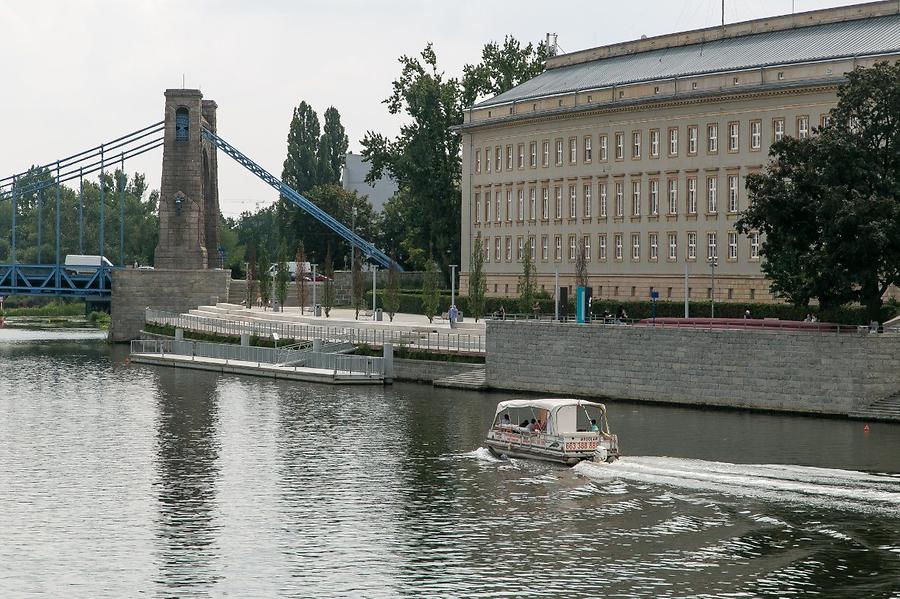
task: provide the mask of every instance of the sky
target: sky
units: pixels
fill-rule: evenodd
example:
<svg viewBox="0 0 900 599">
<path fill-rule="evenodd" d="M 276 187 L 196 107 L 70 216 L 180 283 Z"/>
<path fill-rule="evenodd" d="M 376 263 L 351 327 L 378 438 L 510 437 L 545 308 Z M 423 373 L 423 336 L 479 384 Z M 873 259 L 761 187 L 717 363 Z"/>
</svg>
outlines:
<svg viewBox="0 0 900 599">
<path fill-rule="evenodd" d="M 78 152 L 162 120 L 165 88 L 201 88 L 205 98 L 218 102 L 218 134 L 276 176 L 281 176 L 292 109 L 304 99 L 321 115 L 332 104 L 339 110 L 353 151 L 361 151 L 360 141 L 369 130 L 395 136 L 404 121 L 389 114 L 383 103 L 399 70 L 398 57 L 420 53 L 428 42 L 433 42 L 440 66 L 449 76 L 460 76 L 464 65 L 478 62 L 483 44 L 510 34 L 523 41 L 540 42 L 548 31 L 557 33 L 560 48 L 567 52 L 671 32 L 716 25 L 721 20 L 721 0 L 569 0 L 563 4 L 539 0 L 495 1 L 457 0 L 441 2 L 402 0 L 252 0 L 0 0 L 0 178 Z M 226 217 L 267 205 L 277 198 L 273 190 L 224 155 L 219 158 L 220 205 Z M 813 9 L 861 3 L 847 0 L 725 0 L 725 20 L 729 22 Z M 160 187 L 161 149 L 135 159 L 125 170 L 146 173 L 151 190 Z"/>
</svg>

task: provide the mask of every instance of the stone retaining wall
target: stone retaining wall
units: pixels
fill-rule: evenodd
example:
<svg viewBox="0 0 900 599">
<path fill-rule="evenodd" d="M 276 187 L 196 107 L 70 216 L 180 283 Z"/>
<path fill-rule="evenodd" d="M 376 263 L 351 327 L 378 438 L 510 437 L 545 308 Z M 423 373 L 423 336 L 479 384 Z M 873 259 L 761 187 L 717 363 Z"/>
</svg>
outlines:
<svg viewBox="0 0 900 599">
<path fill-rule="evenodd" d="M 843 334 L 778 331 L 686 329 L 499 321 L 487 321 L 486 383 L 493 388 L 677 403 L 846 415 L 856 407 L 900 391 L 900 335 Z"/>
<path fill-rule="evenodd" d="M 394 380 L 422 382 L 430 383 L 437 379 L 462 373 L 471 370 L 485 368 L 482 364 L 459 363 L 442 361 L 399 359 L 394 357 Z"/>
</svg>

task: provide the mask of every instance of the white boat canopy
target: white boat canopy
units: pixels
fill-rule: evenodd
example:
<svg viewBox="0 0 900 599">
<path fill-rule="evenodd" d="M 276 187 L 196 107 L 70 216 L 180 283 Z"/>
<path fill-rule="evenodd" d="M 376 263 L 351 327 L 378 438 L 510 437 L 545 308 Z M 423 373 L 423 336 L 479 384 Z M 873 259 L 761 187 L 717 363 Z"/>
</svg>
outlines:
<svg viewBox="0 0 900 599">
<path fill-rule="evenodd" d="M 542 398 L 540 399 L 527 399 L 503 401 L 498 403 L 495 415 L 495 420 L 503 412 L 509 410 L 520 410 L 524 409 L 543 410 L 548 413 L 548 423 L 552 431 L 558 434 L 573 432 L 578 430 L 577 424 L 579 408 L 591 407 L 600 411 L 602 418 L 607 412 L 604 404 L 584 400 L 560 398 Z"/>
</svg>

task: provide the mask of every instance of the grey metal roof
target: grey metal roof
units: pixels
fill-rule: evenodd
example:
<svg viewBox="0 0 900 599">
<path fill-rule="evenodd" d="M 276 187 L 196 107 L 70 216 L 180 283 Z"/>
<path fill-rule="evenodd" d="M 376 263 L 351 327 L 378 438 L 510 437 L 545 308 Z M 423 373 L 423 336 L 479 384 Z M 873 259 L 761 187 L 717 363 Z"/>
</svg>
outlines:
<svg viewBox="0 0 900 599">
<path fill-rule="evenodd" d="M 900 51 L 900 14 L 769 32 L 597 60 L 548 70 L 510 90 L 477 104 L 477 108 L 581 90 L 718 72 L 750 69 L 773 65 L 796 63 L 855 56 L 874 55 Z"/>
</svg>

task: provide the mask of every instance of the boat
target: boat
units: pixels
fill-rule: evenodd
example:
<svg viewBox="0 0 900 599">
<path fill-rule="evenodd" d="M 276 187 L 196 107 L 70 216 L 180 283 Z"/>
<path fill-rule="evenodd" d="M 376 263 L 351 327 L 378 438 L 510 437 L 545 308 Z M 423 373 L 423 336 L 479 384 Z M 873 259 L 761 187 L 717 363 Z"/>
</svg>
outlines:
<svg viewBox="0 0 900 599">
<path fill-rule="evenodd" d="M 615 434 L 610 433 L 606 407 L 600 403 L 577 399 L 555 398 L 505 400 L 498 404 L 493 422 L 487 434 L 486 443 L 492 454 L 499 457 L 529 458 L 574 465 L 581 461 L 611 462 L 619 457 L 618 439 Z"/>
</svg>

